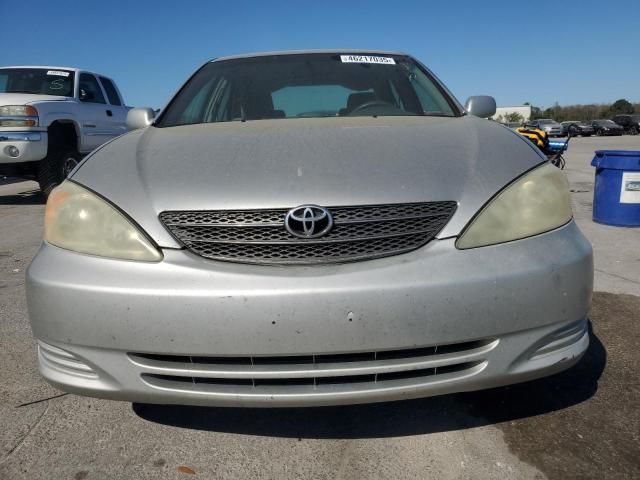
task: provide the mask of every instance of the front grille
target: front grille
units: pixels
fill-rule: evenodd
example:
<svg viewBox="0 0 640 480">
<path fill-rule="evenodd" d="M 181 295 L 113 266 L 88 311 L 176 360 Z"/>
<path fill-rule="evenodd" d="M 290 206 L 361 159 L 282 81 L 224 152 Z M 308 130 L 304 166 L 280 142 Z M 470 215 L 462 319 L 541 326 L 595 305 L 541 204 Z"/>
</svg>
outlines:
<svg viewBox="0 0 640 480">
<path fill-rule="evenodd" d="M 334 219 L 334 227 L 321 238 L 308 239 L 295 237 L 285 229 L 284 222 L 288 209 L 193 211 L 165 211 L 160 214 L 160 220 L 179 242 L 193 253 L 209 259 L 260 264 L 299 264 L 336 263 L 371 259 L 403 253 L 416 249 L 426 244 L 440 232 L 455 212 L 458 203 L 451 201 L 438 202 L 338 207 L 328 207 Z"/>
<path fill-rule="evenodd" d="M 238 394 L 274 394 L 290 392 L 292 388 L 298 392 L 319 393 L 334 389 L 357 390 L 375 389 L 396 384 L 421 384 L 472 375 L 482 370 L 486 364 L 488 354 L 499 343 L 495 338 L 462 343 L 396 350 L 332 354 L 272 356 L 200 356 L 129 353 L 130 360 L 141 369 L 141 378 L 149 385 L 157 388 L 209 392 L 234 392 Z"/>
</svg>

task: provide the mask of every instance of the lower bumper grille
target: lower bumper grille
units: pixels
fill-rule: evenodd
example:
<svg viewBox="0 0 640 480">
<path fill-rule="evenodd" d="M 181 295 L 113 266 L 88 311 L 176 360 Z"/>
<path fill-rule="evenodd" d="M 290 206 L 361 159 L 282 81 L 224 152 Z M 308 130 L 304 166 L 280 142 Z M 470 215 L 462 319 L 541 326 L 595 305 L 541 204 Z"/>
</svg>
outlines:
<svg viewBox="0 0 640 480">
<path fill-rule="evenodd" d="M 498 340 L 487 339 L 478 341 L 410 349 L 342 354 L 275 356 L 208 357 L 130 353 L 128 358 L 142 370 L 142 379 L 150 386 L 163 389 L 211 393 L 221 392 L 241 394 L 320 393 L 324 391 L 377 389 L 400 384 L 419 384 L 471 375 L 482 370 L 486 364 L 486 355 L 497 346 Z"/>
</svg>

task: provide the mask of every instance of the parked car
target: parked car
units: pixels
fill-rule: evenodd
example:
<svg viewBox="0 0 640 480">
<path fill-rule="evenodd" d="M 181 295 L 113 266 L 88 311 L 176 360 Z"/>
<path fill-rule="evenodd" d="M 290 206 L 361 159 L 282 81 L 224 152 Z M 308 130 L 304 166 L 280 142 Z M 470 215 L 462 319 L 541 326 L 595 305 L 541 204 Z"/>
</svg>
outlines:
<svg viewBox="0 0 640 480">
<path fill-rule="evenodd" d="M 577 121 L 561 121 L 563 137 L 569 134 L 569 130 L 571 130 L 573 136 L 578 136 L 578 135 L 586 137 L 593 135 L 594 131 L 593 127 L 589 124 L 585 122 Z"/>
<path fill-rule="evenodd" d="M 611 120 L 605 119 L 600 119 L 598 120 L 594 120 L 590 123 L 594 129 L 595 134 L 599 136 L 622 135 L 624 132 L 624 128 Z"/>
<path fill-rule="evenodd" d="M 125 105 L 119 90 L 113 80 L 104 75 L 69 67 L 41 66 L 0 67 L 0 174 L 37 179 L 45 196 L 72 171 L 83 156 L 102 144 L 126 131 L 126 116 L 129 109 Z"/>
<path fill-rule="evenodd" d="M 626 115 L 617 115 L 612 119 L 615 123 L 623 127 L 625 133 L 632 135 L 636 135 L 640 133 L 640 114 L 628 114 Z"/>
<path fill-rule="evenodd" d="M 531 120 L 526 122 L 524 126 L 531 128 L 536 128 L 545 131 L 549 137 L 561 137 L 563 134 L 563 130 L 562 125 L 554 120 L 550 119 L 540 119 L 536 120 Z"/>
<path fill-rule="evenodd" d="M 27 271 L 27 302 L 42 375 L 60 389 L 93 396 L 139 402 L 242 406 L 326 405 L 394 400 L 494 387 L 552 374 L 574 365 L 589 346 L 588 315 L 593 279 L 591 246 L 572 219 L 567 178 L 524 138 L 487 119 L 496 109 L 491 97 L 470 97 L 464 109 L 427 68 L 406 54 L 356 51 L 314 51 L 229 56 L 206 63 L 189 79 L 155 120 L 151 108 L 129 111 L 129 127 L 138 128 L 97 150 L 50 195 L 46 210 L 45 241 Z"/>
</svg>

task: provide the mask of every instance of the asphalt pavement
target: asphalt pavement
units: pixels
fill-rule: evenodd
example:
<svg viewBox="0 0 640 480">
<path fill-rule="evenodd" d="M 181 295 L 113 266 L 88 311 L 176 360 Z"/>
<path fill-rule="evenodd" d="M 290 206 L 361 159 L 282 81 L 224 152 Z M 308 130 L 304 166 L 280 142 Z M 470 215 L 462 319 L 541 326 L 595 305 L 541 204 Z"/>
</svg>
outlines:
<svg viewBox="0 0 640 480">
<path fill-rule="evenodd" d="M 595 149 L 640 149 L 639 137 L 574 138 L 566 158 L 576 220 L 595 248 L 595 292 L 593 300 L 591 345 L 585 357 L 573 369 L 545 379 L 486 391 L 374 405 L 305 409 L 234 409 L 157 406 L 100 400 L 65 394 L 46 384 L 38 375 L 35 344 L 29 326 L 24 293 L 24 271 L 41 243 L 44 205 L 35 183 L 0 178 L 0 479 L 293 479 L 506 479 L 640 479 L 640 396 L 638 339 L 640 335 L 640 230 L 599 225 L 591 221 L 594 169 L 589 165 Z"/>
</svg>

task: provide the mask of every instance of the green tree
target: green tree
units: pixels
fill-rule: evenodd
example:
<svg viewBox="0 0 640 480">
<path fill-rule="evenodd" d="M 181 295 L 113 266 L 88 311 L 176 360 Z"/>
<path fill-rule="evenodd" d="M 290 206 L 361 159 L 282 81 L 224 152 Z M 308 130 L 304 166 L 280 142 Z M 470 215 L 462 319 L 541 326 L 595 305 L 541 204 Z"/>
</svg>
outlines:
<svg viewBox="0 0 640 480">
<path fill-rule="evenodd" d="M 520 113 L 516 112 L 513 112 L 505 114 L 504 119 L 505 117 L 505 122 L 511 123 L 512 122 L 516 123 L 514 122 L 522 123 L 524 120 L 524 118 Z"/>
<path fill-rule="evenodd" d="M 611 114 L 611 115 L 624 114 L 630 114 L 634 113 L 634 107 L 628 100 L 624 99 L 619 99 L 613 103 L 609 109 Z"/>
<path fill-rule="evenodd" d="M 542 118 L 542 113 L 540 108 L 532 105 L 531 104 L 530 102 L 525 102 L 524 105 L 529 106 L 531 106 L 531 114 L 530 119 L 533 120 L 537 119 Z"/>
</svg>

